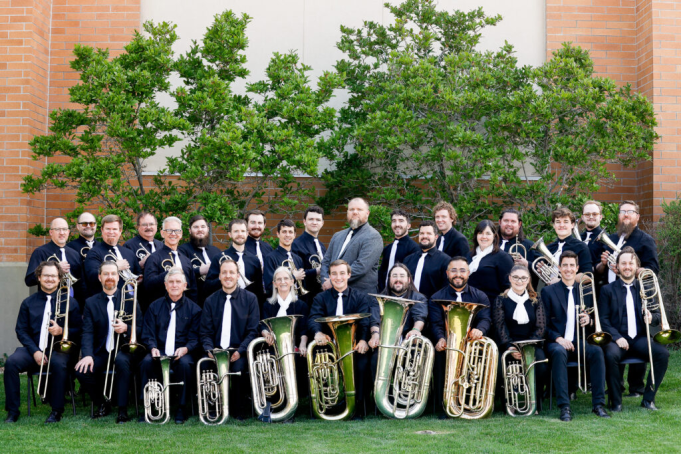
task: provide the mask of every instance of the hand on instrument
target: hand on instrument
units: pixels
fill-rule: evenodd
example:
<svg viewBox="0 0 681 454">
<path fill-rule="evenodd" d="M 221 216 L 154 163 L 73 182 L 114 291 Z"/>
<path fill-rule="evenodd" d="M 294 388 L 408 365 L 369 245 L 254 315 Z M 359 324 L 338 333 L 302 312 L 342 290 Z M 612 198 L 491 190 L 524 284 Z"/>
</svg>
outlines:
<svg viewBox="0 0 681 454">
<path fill-rule="evenodd" d="M 380 334 L 378 333 L 374 333 L 376 334 L 372 334 L 371 338 L 368 344 L 370 348 L 374 349 L 379 346 L 380 340 Z"/>
<path fill-rule="evenodd" d="M 141 268 L 144 268 L 144 266 L 147 260 L 151 254 L 146 254 L 144 258 L 139 261 L 139 264 Z"/>
<path fill-rule="evenodd" d="M 644 309 L 644 322 L 649 325 L 652 323 L 652 316 L 651 312 L 647 309 Z"/>
<path fill-rule="evenodd" d="M 112 326 L 113 326 L 115 332 L 119 334 L 121 334 L 127 332 L 128 328 L 126 323 L 125 323 L 119 319 L 115 319 L 115 321 Z"/>
<path fill-rule="evenodd" d="M 601 254 L 601 262 L 600 262 L 604 267 L 608 267 L 608 258 L 610 255 L 611 254 L 607 251 L 606 251 Z"/>
<path fill-rule="evenodd" d="M 579 314 L 580 322 L 580 326 L 585 326 L 589 325 L 590 321 L 590 316 L 586 313 L 583 312 Z"/>
<path fill-rule="evenodd" d="M 361 354 L 365 354 L 368 350 L 369 347 L 368 346 L 365 340 L 360 340 L 355 347 L 354 350 Z"/>
<path fill-rule="evenodd" d="M 176 356 L 175 360 L 177 361 L 178 360 L 182 357 L 186 355 L 188 353 L 188 349 L 185 347 L 179 347 L 181 348 L 177 348 L 174 353 L 174 356 Z"/>
<path fill-rule="evenodd" d="M 54 336 L 58 336 L 62 334 L 63 333 L 63 329 L 54 321 L 56 320 L 50 320 L 50 327 L 48 328 L 48 332 Z"/>
<path fill-rule="evenodd" d="M 36 351 L 33 355 L 35 362 L 39 365 L 41 365 L 41 363 L 46 364 L 47 364 L 47 360 L 46 357 L 42 351 Z"/>
<path fill-rule="evenodd" d="M 261 333 L 267 344 L 271 346 L 274 342 L 274 338 L 271 332 L 267 330 L 263 330 Z"/>
<path fill-rule="evenodd" d="M 207 351 L 207 354 L 209 358 L 214 359 L 214 357 L 211 351 Z"/>
<path fill-rule="evenodd" d="M 299 348 L 300 355 L 304 358 L 307 354 L 307 336 L 301 336 L 301 340 Z"/>
<path fill-rule="evenodd" d="M 436 351 L 440 352 L 441 351 L 445 351 L 445 350 L 447 346 L 446 341 L 444 338 L 440 338 L 437 343 L 435 347 Z"/>
<path fill-rule="evenodd" d="M 199 269 L 201 277 L 202 276 L 206 276 L 210 268 L 210 264 L 203 264 L 205 265 L 201 265 Z"/>
<path fill-rule="evenodd" d="M 296 280 L 300 280 L 304 279 L 305 275 L 305 270 L 300 268 L 295 271 L 297 272 L 292 273 L 294 277 Z"/>
<path fill-rule="evenodd" d="M 93 370 L 94 362 L 92 357 L 90 356 L 86 356 L 81 359 L 75 366 L 75 370 L 81 373 L 92 372 Z"/>
<path fill-rule="evenodd" d="M 129 262 L 125 259 L 121 259 L 116 261 L 119 271 L 123 271 L 129 269 L 130 269 L 130 267 Z"/>
<path fill-rule="evenodd" d="M 238 351 L 234 353 L 233 353 L 230 359 L 230 362 L 234 362 L 240 359 L 241 357 L 239 352 Z"/>
<path fill-rule="evenodd" d="M 483 332 L 477 329 L 472 329 L 469 333 L 469 340 L 472 340 L 470 341 L 481 339 L 483 336 Z"/>
<path fill-rule="evenodd" d="M 70 270 L 71 269 L 71 265 L 67 262 L 66 261 L 62 261 L 59 263 L 59 267 L 61 268 L 64 273 L 68 273 Z"/>
<path fill-rule="evenodd" d="M 421 333 L 420 331 L 416 329 L 412 329 L 406 334 L 405 339 L 406 340 L 407 340 L 415 336 L 419 336 Z"/>
<path fill-rule="evenodd" d="M 624 337 L 620 337 L 616 342 L 617 345 L 622 349 L 626 351 L 629 349 L 629 345 L 627 341 Z"/>
<path fill-rule="evenodd" d="M 315 335 L 314 339 L 317 344 L 318 345 L 322 346 L 326 345 L 329 341 L 329 336 L 328 336 L 321 332 L 317 332 Z"/>
<path fill-rule="evenodd" d="M 152 348 L 151 351 L 151 356 L 155 358 L 161 356 L 160 350 L 156 348 Z"/>
<path fill-rule="evenodd" d="M 332 285 L 329 278 L 325 278 L 323 283 L 322 284 L 322 288 L 323 290 L 327 290 L 331 288 L 332 286 Z"/>
<path fill-rule="evenodd" d="M 575 348 L 572 342 L 568 341 L 564 338 L 560 337 L 556 339 L 556 342 L 568 351 L 574 351 Z"/>
<path fill-rule="evenodd" d="M 521 360 L 522 358 L 522 356 L 520 352 L 514 347 L 510 347 L 507 351 L 511 352 L 511 356 L 516 360 Z"/>
</svg>

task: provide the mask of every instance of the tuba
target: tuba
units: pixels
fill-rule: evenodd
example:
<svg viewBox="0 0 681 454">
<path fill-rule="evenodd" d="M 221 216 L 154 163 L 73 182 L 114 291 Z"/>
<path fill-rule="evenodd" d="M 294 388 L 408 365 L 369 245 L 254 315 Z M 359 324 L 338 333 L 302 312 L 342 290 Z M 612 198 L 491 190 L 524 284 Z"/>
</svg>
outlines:
<svg viewBox="0 0 681 454">
<path fill-rule="evenodd" d="M 294 353 L 294 328 L 299 315 L 268 318 L 262 321 L 273 335 L 275 340 L 271 354 L 264 338 L 256 338 L 248 345 L 248 357 L 252 392 L 254 407 L 259 419 L 264 422 L 280 422 L 285 421 L 293 417 L 298 405 L 298 397 Z M 281 408 L 279 412 L 271 413 L 271 409 Z"/>
<path fill-rule="evenodd" d="M 325 317 L 316 319 L 320 323 L 327 323 L 332 333 L 332 341 L 324 346 L 318 346 L 315 340 L 309 344 L 307 354 L 312 412 L 318 418 L 328 420 L 346 420 L 353 417 L 355 409 L 354 357 L 355 333 L 357 320 L 371 316 L 367 313 Z M 340 404 L 345 396 L 345 405 L 344 410 Z M 328 411 L 339 410 L 332 415 Z"/>
<path fill-rule="evenodd" d="M 536 275 L 546 284 L 550 284 L 553 279 L 560 278 L 559 265 L 544 243 L 543 238 L 541 238 L 531 246 L 529 250 L 536 250 L 542 255 L 534 260 L 530 267 Z M 539 265 L 543 265 L 540 270 Z"/>
<path fill-rule="evenodd" d="M 294 287 L 298 295 L 304 296 L 310 292 L 303 287 L 303 279 L 295 279 Z M 289 268 L 292 274 L 293 274 L 298 270 L 293 259 L 287 259 L 282 262 L 282 266 Z"/>
<path fill-rule="evenodd" d="M 229 417 L 229 375 L 241 375 L 241 372 L 230 372 L 229 369 L 231 353 L 227 350 L 217 348 L 211 351 L 213 358 L 206 357 L 199 360 L 196 366 L 197 382 L 197 392 L 199 420 L 206 425 L 220 425 L 227 421 Z M 216 366 L 216 371 L 205 370 L 201 371 L 201 365 L 205 362 L 213 362 Z"/>
<path fill-rule="evenodd" d="M 513 353 L 509 350 L 504 353 L 501 360 L 506 401 L 506 407 L 507 413 L 511 416 L 528 416 L 537 413 L 537 403 L 536 386 L 534 370 L 534 366 L 539 363 L 548 362 L 548 358 L 541 361 L 535 361 L 535 352 L 536 348 L 541 348 L 544 340 L 525 340 L 511 343 L 521 355 L 520 361 L 512 359 L 507 363 L 505 358 Z"/>
<path fill-rule="evenodd" d="M 310 264 L 312 269 L 319 270 L 321 269 L 321 264 L 322 260 L 318 254 L 311 254 L 309 258 L 309 262 Z M 321 273 L 320 275 L 319 271 L 316 278 L 317 282 L 321 284 Z"/>
<path fill-rule="evenodd" d="M 498 349 L 495 343 L 487 337 L 469 342 L 467 338 L 471 323 L 475 315 L 484 305 L 476 303 L 458 302 L 446 300 L 432 300 L 437 304 L 441 305 L 445 313 L 445 326 L 447 334 L 446 369 L 445 375 L 444 406 L 447 413 L 450 417 L 460 417 L 464 419 L 480 419 L 490 416 L 493 410 L 496 381 L 496 373 L 498 365 Z"/>
<path fill-rule="evenodd" d="M 414 304 L 427 304 L 419 301 L 384 295 L 369 294 L 378 300 L 381 314 L 380 340 L 374 394 L 376 405 L 385 416 L 399 419 L 419 417 L 426 408 L 434 358 L 434 351 L 431 341 L 421 336 L 415 336 L 400 344 L 400 338 L 403 331 L 409 308 Z"/>
<path fill-rule="evenodd" d="M 145 415 L 145 421 L 149 423 L 166 424 L 170 418 L 170 396 L 169 387 L 173 385 L 184 385 L 184 382 L 174 383 L 170 383 L 170 368 L 171 362 L 177 357 L 173 356 L 161 356 L 153 359 L 160 361 L 162 373 L 162 382 L 150 378 L 143 391 Z"/>
<path fill-rule="evenodd" d="M 617 262 L 617 258 L 621 251 L 617 246 L 609 237 L 606 231 L 602 230 L 596 238 L 595 241 L 602 243 L 613 251 L 613 252 L 609 254 L 608 259 L 608 264 L 611 265 L 616 266 Z"/>
</svg>

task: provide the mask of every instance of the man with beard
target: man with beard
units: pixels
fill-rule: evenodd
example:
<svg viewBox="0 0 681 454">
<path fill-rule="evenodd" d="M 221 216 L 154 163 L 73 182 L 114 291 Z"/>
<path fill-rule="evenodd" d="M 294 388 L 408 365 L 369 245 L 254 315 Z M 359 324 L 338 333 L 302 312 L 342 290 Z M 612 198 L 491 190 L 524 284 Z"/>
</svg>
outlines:
<svg viewBox="0 0 681 454">
<path fill-rule="evenodd" d="M 303 223 L 305 228 L 304 232 L 293 241 L 291 248 L 293 252 L 300 256 L 303 261 L 305 269 L 305 287 L 309 292 L 308 296 L 308 301 L 312 301 L 315 296 L 322 291 L 321 284 L 321 264 L 326 252 L 326 247 L 318 238 L 319 233 L 324 224 L 324 210 L 318 206 L 311 206 L 306 209 L 303 219 Z"/>
<path fill-rule="evenodd" d="M 247 251 L 251 254 L 255 255 L 258 259 L 262 270 L 264 267 L 265 259 L 273 250 L 272 246 L 261 239 L 265 229 L 266 223 L 265 212 L 258 210 L 251 210 L 246 213 L 244 219 L 247 221 L 248 235 L 245 245 Z"/>
<path fill-rule="evenodd" d="M 468 285 L 468 279 L 470 275 L 467 259 L 463 257 L 454 257 L 449 261 L 446 272 L 448 284 L 429 298 L 428 315 L 431 327 L 431 340 L 435 347 L 434 367 L 433 371 L 435 386 L 435 396 L 444 396 L 444 386 L 446 359 L 447 335 L 445 328 L 445 313 L 439 300 L 475 303 L 483 305 L 476 315 L 471 324 L 471 328 L 468 334 L 469 341 L 480 339 L 487 335 L 491 328 L 491 317 L 490 304 L 486 295 L 481 291 Z M 447 419 L 444 407 L 440 407 L 440 419 Z"/>
<path fill-rule="evenodd" d="M 363 198 L 354 198 L 348 203 L 347 218 L 350 227 L 334 234 L 330 242 L 328 250 L 322 262 L 321 274 L 322 280 L 322 289 L 327 290 L 332 287 L 329 274 L 331 262 L 342 259 L 347 262 L 351 268 L 348 285 L 352 288 L 365 293 L 375 293 L 377 288 L 378 270 L 378 264 L 383 246 L 382 237 L 368 222 L 370 211 L 369 205 Z"/>
<path fill-rule="evenodd" d="M 411 227 L 411 218 L 409 214 L 400 209 L 394 209 L 391 214 L 391 228 L 395 236 L 394 241 L 383 249 L 381 264 L 378 274 L 378 288 L 379 292 L 383 292 L 387 285 L 389 277 L 387 272 L 397 263 L 402 263 L 407 256 L 420 251 L 419 245 L 408 235 Z"/>
<path fill-rule="evenodd" d="M 440 237 L 437 245 L 437 249 L 451 257 L 456 256 L 467 256 L 470 250 L 468 241 L 463 234 L 456 230 L 453 226 L 457 221 L 457 213 L 453 206 L 449 203 L 441 201 L 433 208 L 434 220 L 439 230 Z"/>
<path fill-rule="evenodd" d="M 586 244 L 572 236 L 572 231 L 575 225 L 576 219 L 573 213 L 567 207 L 561 207 L 553 211 L 552 216 L 552 225 L 557 236 L 557 240 L 545 246 L 553 256 L 556 263 L 558 263 L 562 253 L 566 251 L 570 251 L 574 252 L 579 256 L 578 264 L 579 268 L 578 273 L 575 278 L 579 283 L 584 273 L 593 271 L 591 258 L 591 254 Z M 560 281 L 560 277 L 555 277 L 549 284 L 554 284 Z"/>
<path fill-rule="evenodd" d="M 179 246 L 178 251 L 189 259 L 193 266 L 194 272 L 194 276 L 197 286 L 197 303 L 201 308 L 205 300 L 209 295 L 205 283 L 213 259 L 220 254 L 220 250 L 216 247 L 210 244 L 210 230 L 207 221 L 203 215 L 195 215 L 189 221 L 190 241 Z"/>
<path fill-rule="evenodd" d="M 299 256 L 291 251 L 291 246 L 296 235 L 295 224 L 290 219 L 280 220 L 276 227 L 277 235 L 279 242 L 279 246 L 273 252 L 269 254 L 265 260 L 263 275 L 263 280 L 265 288 L 265 293 L 268 298 L 272 295 L 273 281 L 274 271 L 281 266 L 285 266 L 290 268 L 295 281 L 294 289 L 297 293 L 299 299 L 306 301 L 306 297 L 302 295 L 299 282 L 302 282 L 305 277 L 305 273 L 303 261 Z M 296 270 L 294 273 L 290 262 L 295 265 Z M 290 261 L 285 265 L 285 261 Z"/>
<path fill-rule="evenodd" d="M 521 265 L 529 268 L 531 264 L 536 257 L 534 251 L 530 250 L 533 242 L 526 238 L 523 230 L 521 213 L 517 210 L 512 208 L 507 208 L 502 211 L 499 218 L 499 229 L 501 242 L 500 249 L 508 253 L 511 247 L 516 244 L 521 244 L 525 249 L 524 257 L 513 257 L 515 265 Z"/>
<path fill-rule="evenodd" d="M 422 221 L 419 227 L 418 241 L 420 247 L 420 251 L 412 254 L 404 259 L 404 264 L 414 276 L 413 283 L 416 290 L 429 298 L 434 293 L 447 284 L 447 267 L 451 257 L 440 251 L 435 247 L 438 237 L 436 224 L 432 221 Z"/>
<path fill-rule="evenodd" d="M 163 243 L 155 238 L 157 231 L 157 220 L 150 212 L 142 211 L 137 215 L 136 224 L 138 234 L 123 245 L 134 253 L 141 269 L 144 269 L 147 257 L 163 246 Z"/>
<path fill-rule="evenodd" d="M 95 239 L 97 224 L 95 217 L 90 212 L 84 212 L 78 217 L 76 226 L 79 232 L 79 237 L 66 244 L 66 246 L 74 250 L 80 254 L 83 260 L 84 260 L 90 250 L 98 243 Z"/>
</svg>

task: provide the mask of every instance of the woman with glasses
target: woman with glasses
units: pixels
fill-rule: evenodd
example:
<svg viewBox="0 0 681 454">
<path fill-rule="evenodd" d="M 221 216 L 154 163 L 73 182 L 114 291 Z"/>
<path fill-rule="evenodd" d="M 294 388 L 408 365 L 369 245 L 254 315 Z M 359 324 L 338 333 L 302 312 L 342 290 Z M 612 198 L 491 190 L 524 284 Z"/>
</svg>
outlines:
<svg viewBox="0 0 681 454">
<path fill-rule="evenodd" d="M 492 304 L 500 294 L 509 288 L 509 273 L 514 264 L 512 257 L 500 249 L 498 232 L 491 220 L 483 220 L 476 226 L 473 236 L 473 248 L 467 256 L 470 273 L 468 284 L 484 292 Z"/>
</svg>

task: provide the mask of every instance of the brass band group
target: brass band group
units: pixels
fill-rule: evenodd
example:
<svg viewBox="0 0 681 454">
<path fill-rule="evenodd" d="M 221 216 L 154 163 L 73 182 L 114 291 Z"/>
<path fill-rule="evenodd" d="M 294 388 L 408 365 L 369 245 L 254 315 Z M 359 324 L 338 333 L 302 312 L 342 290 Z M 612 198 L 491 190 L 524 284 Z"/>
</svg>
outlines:
<svg viewBox="0 0 681 454">
<path fill-rule="evenodd" d="M 578 217 L 563 206 L 553 212 L 552 225 L 558 238 L 552 243 L 524 238 L 521 214 L 513 208 L 500 213 L 498 225 L 486 219 L 478 223 L 470 241 L 453 227 L 458 219 L 453 205 L 441 201 L 432 210 L 433 218 L 413 226 L 410 214 L 397 208 L 390 217 L 394 240 L 387 245 L 368 221 L 370 208 L 366 201 L 358 197 L 348 202 L 348 228 L 335 233 L 327 247 L 317 238 L 324 224 L 324 210 L 312 205 L 303 214 L 304 231 L 298 237 L 294 220 L 281 220 L 274 228 L 279 243 L 275 250 L 263 239 L 267 216 L 257 209 L 227 225 L 231 246 L 224 251 L 211 244 L 208 221 L 200 214 L 189 219 L 189 241 L 182 242 L 183 226 L 179 217 L 168 217 L 161 222 L 159 242 L 157 219 L 146 211 L 136 216 L 137 236 L 120 245 L 123 223 L 116 214 L 101 218 L 101 241 L 95 240 L 98 224 L 92 213 L 82 213 L 77 220 L 78 238 L 68 242 L 71 231 L 66 219 L 56 218 L 50 224 L 51 241 L 32 252 L 24 283 L 39 289 L 21 303 L 15 329 L 21 346 L 7 359 L 4 373 L 6 422 L 16 422 L 20 414 L 21 372 L 37 380 L 36 392 L 52 409 L 46 423 L 60 422 L 69 395 L 73 399 L 75 381 L 92 400 L 91 418 L 102 418 L 117 409 L 116 423 L 129 422 L 128 405 L 143 400 L 139 422 L 166 423 L 172 416 L 179 425 L 194 414 L 205 424 L 222 424 L 231 416 L 242 420 L 254 414 L 264 422 L 292 421 L 301 400 L 308 401 L 313 417 L 330 420 L 363 419 L 368 409 L 392 418 L 415 418 L 424 413 L 429 401 L 440 418 L 482 418 L 490 415 L 496 403 L 514 417 L 539 413 L 552 385 L 562 422 L 572 420 L 571 400 L 590 391 L 594 415 L 605 418 L 622 409 L 627 364 L 628 396 L 641 397 L 640 406 L 656 411 L 655 395 L 664 378 L 669 356 L 666 345 L 679 340 L 681 333 L 669 328 L 656 274 L 660 271 L 655 242 L 638 227 L 639 207 L 632 201 L 621 202 L 617 230 L 609 235 L 601 227 L 601 203 L 588 201 Z"/>
</svg>

